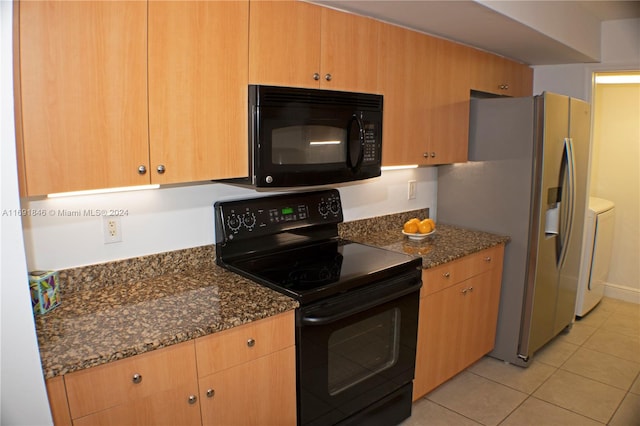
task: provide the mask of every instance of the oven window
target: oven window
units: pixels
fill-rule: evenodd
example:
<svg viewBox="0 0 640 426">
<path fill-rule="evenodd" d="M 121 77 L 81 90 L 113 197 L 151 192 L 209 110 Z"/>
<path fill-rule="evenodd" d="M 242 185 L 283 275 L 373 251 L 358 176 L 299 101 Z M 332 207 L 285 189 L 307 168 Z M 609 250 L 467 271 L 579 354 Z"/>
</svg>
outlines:
<svg viewBox="0 0 640 426">
<path fill-rule="evenodd" d="M 301 125 L 277 128 L 272 131 L 272 164 L 315 164 L 342 163 L 346 161 L 346 145 L 347 131 L 343 128 L 319 125 Z"/>
<path fill-rule="evenodd" d="M 328 345 L 328 390 L 331 397 L 395 365 L 398 361 L 400 337 L 400 312 L 399 308 L 394 308 L 335 331 L 330 335 Z"/>
</svg>

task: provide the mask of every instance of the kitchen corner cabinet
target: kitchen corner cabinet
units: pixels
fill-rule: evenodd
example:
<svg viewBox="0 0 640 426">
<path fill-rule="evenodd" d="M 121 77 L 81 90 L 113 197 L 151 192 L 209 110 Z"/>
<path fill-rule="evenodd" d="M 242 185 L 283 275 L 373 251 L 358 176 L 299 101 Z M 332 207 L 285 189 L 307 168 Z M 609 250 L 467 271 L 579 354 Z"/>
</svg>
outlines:
<svg viewBox="0 0 640 426">
<path fill-rule="evenodd" d="M 26 195 L 40 195 L 55 192 L 149 184 L 149 177 L 138 173 L 138 166 L 148 164 L 149 154 L 147 115 L 147 6 L 145 2 L 66 2 L 23 1 L 14 3 L 19 16 L 14 22 L 19 26 L 14 54 L 19 72 L 15 77 L 20 80 L 16 113 L 17 125 L 20 129 L 23 157 L 17 162 L 27 180 L 20 185 Z"/>
<path fill-rule="evenodd" d="M 151 424 L 160 425 L 200 425 L 195 349 L 193 341 L 180 344 L 65 375 L 64 379 L 73 425 L 116 425 L 120 424 L 139 425 Z"/>
<path fill-rule="evenodd" d="M 483 51 L 472 49 L 471 54 L 471 89 L 487 93 L 504 96 L 518 97 L 525 96 L 531 96 L 533 92 L 533 71 L 529 66 Z"/>
<path fill-rule="evenodd" d="M 378 53 L 378 34 L 381 23 L 375 20 L 299 1 L 256 1 L 250 3 L 249 50 L 249 83 L 254 84 L 313 88 L 372 93 L 377 93 Z"/>
<path fill-rule="evenodd" d="M 413 393 L 413 399 L 417 400 L 475 362 L 493 349 L 495 340 L 504 253 L 504 245 L 499 245 L 431 269 L 423 270 L 423 286 L 421 293 L 415 375 Z"/>
<path fill-rule="evenodd" d="M 296 425 L 296 397 L 294 311 L 275 316 L 202 338 L 196 340 L 202 421 L 202 425 L 219 425 L 223 426 L 242 425 Z"/>
<path fill-rule="evenodd" d="M 41 195 L 50 193 L 160 183 L 173 183 L 246 176 L 247 166 L 246 120 L 248 65 L 248 0 L 224 2 L 152 2 L 18 2 L 17 35 L 15 57 L 19 80 L 16 104 L 20 159 L 23 195 Z"/>
<path fill-rule="evenodd" d="M 433 165 L 467 161 L 469 96 L 469 49 L 464 46 L 392 25 L 381 24 L 380 40 L 379 90 L 384 96 L 383 165 L 390 166 L 411 164 Z"/>
</svg>

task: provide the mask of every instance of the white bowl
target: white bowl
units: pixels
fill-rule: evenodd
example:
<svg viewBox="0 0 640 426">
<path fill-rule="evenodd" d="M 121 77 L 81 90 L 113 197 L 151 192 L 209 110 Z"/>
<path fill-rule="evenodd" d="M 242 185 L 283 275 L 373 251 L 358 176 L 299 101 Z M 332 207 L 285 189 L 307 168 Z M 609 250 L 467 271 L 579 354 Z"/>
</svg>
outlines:
<svg viewBox="0 0 640 426">
<path fill-rule="evenodd" d="M 433 234 L 437 231 L 434 228 L 434 230 L 428 233 L 422 234 L 424 233 L 411 233 L 405 232 L 403 229 L 402 233 L 403 235 L 408 236 L 410 240 L 415 240 L 417 241 L 425 239 L 428 236 Z"/>
</svg>

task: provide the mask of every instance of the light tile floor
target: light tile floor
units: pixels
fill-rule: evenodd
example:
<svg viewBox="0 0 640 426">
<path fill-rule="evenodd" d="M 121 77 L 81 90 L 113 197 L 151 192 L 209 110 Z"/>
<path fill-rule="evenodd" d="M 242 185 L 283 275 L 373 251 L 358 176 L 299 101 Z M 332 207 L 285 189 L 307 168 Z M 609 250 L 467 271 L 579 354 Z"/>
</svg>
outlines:
<svg viewBox="0 0 640 426">
<path fill-rule="evenodd" d="M 607 298 L 581 320 L 576 321 L 569 332 L 558 336 L 535 355 L 529 368 L 522 368 L 489 357 L 485 357 L 413 404 L 412 415 L 401 426 L 445 425 L 460 426 L 470 425 L 539 426 L 588 426 L 593 425 L 640 426 L 640 305 Z"/>
</svg>

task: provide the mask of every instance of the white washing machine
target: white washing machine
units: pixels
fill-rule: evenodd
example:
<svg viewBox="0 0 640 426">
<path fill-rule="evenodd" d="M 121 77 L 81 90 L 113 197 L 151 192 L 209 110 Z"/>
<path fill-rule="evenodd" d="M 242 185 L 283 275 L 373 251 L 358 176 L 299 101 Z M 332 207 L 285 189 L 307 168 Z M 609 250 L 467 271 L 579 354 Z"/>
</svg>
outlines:
<svg viewBox="0 0 640 426">
<path fill-rule="evenodd" d="M 609 270 L 613 241 L 615 209 L 614 203 L 608 200 L 590 196 L 586 219 L 581 265 L 579 274 L 578 289 L 575 314 L 579 317 L 586 315 L 602 299 Z"/>
</svg>

